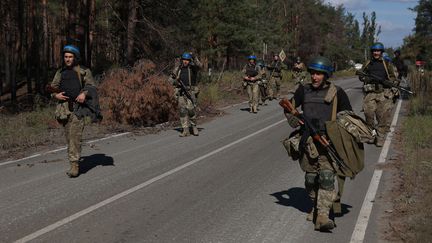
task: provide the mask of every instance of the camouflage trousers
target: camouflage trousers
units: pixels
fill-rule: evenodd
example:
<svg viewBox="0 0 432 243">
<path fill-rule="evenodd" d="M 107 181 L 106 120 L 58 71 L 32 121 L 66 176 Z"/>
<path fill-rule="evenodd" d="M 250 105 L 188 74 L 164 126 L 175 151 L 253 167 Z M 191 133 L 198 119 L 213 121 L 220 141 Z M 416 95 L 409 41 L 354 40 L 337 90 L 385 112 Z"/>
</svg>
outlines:
<svg viewBox="0 0 432 243">
<path fill-rule="evenodd" d="M 305 71 L 301 71 L 303 72 L 293 72 L 293 77 L 295 84 L 303 84 L 306 78 L 307 74 Z"/>
<path fill-rule="evenodd" d="M 389 131 L 392 117 L 392 111 L 394 104 L 393 99 L 394 93 L 389 89 L 385 89 L 384 91 L 379 93 L 371 92 L 367 93 L 363 101 L 363 108 L 367 124 L 373 128 L 375 128 L 379 139 L 385 139 L 386 133 Z"/>
<path fill-rule="evenodd" d="M 326 151 L 322 148 L 318 147 L 318 154 L 317 158 L 312 158 L 305 154 L 303 156 L 300 160 L 300 165 L 303 171 L 305 171 L 305 188 L 316 209 L 318 214 L 326 215 L 328 217 L 334 201 L 337 199 L 337 196 L 335 188 L 335 177 L 336 173 L 331 161 Z"/>
<path fill-rule="evenodd" d="M 281 78 L 279 77 L 271 77 L 268 86 L 268 96 L 272 98 L 276 98 L 279 94 L 281 83 Z"/>
<path fill-rule="evenodd" d="M 249 106 L 251 110 L 256 110 L 258 105 L 259 99 L 259 86 L 257 82 L 251 83 L 249 82 L 246 87 L 249 99 Z"/>
<path fill-rule="evenodd" d="M 196 109 L 191 100 L 187 98 L 187 97 L 183 95 L 179 95 L 178 98 L 178 106 L 180 119 L 180 123 L 183 129 L 191 127 L 196 126 L 196 120 L 197 114 Z M 195 92 L 191 92 L 191 96 L 192 95 L 196 96 Z"/>
<path fill-rule="evenodd" d="M 70 162 L 78 162 L 81 156 L 81 142 L 84 126 L 85 124 L 83 119 L 80 120 L 75 114 L 71 113 L 68 117 L 68 119 L 61 122 L 64 127 L 65 131 L 66 140 L 67 144 L 68 158 Z"/>
</svg>

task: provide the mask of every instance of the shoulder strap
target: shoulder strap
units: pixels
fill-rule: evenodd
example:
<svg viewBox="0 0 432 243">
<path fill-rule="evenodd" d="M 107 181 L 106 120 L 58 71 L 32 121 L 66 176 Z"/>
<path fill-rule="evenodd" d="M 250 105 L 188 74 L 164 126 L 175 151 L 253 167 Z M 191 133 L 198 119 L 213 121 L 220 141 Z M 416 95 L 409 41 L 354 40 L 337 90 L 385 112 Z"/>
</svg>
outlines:
<svg viewBox="0 0 432 243">
<path fill-rule="evenodd" d="M 334 96 L 334 97 L 332 109 L 332 113 L 331 120 L 334 121 L 336 120 L 337 112 L 337 95 Z"/>
</svg>

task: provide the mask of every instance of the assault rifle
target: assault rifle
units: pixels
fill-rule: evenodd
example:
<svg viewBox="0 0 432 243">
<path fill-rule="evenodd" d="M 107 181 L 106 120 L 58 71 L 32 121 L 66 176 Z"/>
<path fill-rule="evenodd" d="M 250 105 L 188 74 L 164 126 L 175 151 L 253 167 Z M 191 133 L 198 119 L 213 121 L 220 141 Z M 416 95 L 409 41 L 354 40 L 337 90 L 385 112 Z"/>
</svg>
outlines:
<svg viewBox="0 0 432 243">
<path fill-rule="evenodd" d="M 171 74 L 172 77 L 176 80 L 179 85 L 181 90 L 192 103 L 195 108 L 196 106 L 196 100 L 195 96 L 193 96 L 184 84 L 180 79 L 178 76 L 177 78 L 175 74 Z"/>
<path fill-rule="evenodd" d="M 357 70 L 355 74 L 361 77 L 368 77 L 380 83 L 385 86 L 389 86 L 395 88 L 396 88 L 407 93 L 411 95 L 415 95 L 415 93 L 409 90 L 398 85 L 396 85 L 391 82 L 387 80 L 381 80 L 383 79 L 373 74 L 366 73 L 360 70 Z"/>
<path fill-rule="evenodd" d="M 299 118 L 299 124 L 309 131 L 311 136 L 312 137 L 314 141 L 319 142 L 326 150 L 330 156 L 336 163 L 339 167 L 341 169 L 345 168 L 346 169 L 352 171 L 346 164 L 338 155 L 336 151 L 332 146 L 330 141 L 328 140 L 322 135 L 319 132 L 311 123 L 304 114 L 299 113 L 298 111 L 292 104 L 288 99 L 284 98 L 279 103 L 279 105 L 283 107 L 284 111 L 293 115 Z"/>
<path fill-rule="evenodd" d="M 45 86 L 45 88 L 46 92 L 50 94 L 55 93 L 60 93 L 65 92 L 61 90 L 61 89 L 53 87 L 49 84 Z M 69 111 L 71 111 L 71 113 L 74 109 L 74 101 L 70 99 L 67 99 Z"/>
</svg>

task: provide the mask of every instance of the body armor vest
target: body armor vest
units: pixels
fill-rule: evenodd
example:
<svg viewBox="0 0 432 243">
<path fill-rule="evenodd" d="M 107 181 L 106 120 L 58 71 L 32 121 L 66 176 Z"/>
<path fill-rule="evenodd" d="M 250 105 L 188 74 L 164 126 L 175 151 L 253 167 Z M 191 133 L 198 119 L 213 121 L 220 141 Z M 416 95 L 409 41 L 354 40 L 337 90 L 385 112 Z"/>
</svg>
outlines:
<svg viewBox="0 0 432 243">
<path fill-rule="evenodd" d="M 304 113 L 314 127 L 321 132 L 325 132 L 325 122 L 331 120 L 333 104 L 333 101 L 330 103 L 325 102 L 325 98 L 329 89 L 329 86 L 323 89 L 313 89 L 311 85 L 305 85 L 304 88 L 304 99 L 302 107 Z"/>
<path fill-rule="evenodd" d="M 64 69 L 61 73 L 60 89 L 64 91 L 65 92 L 65 96 L 69 97 L 69 100 L 75 100 L 80 93 L 81 89 L 81 83 L 79 79 L 78 75 L 76 71 L 72 69 Z"/>
<path fill-rule="evenodd" d="M 179 78 L 185 86 L 195 86 L 196 84 L 196 71 L 192 70 L 194 69 L 189 66 L 185 66 L 187 67 L 181 66 L 183 67 L 180 67 L 178 76 Z"/>
<path fill-rule="evenodd" d="M 256 65 L 252 65 L 248 64 L 247 66 L 246 64 L 246 75 L 250 77 L 254 77 L 258 75 L 257 65 L 256 67 Z"/>
</svg>

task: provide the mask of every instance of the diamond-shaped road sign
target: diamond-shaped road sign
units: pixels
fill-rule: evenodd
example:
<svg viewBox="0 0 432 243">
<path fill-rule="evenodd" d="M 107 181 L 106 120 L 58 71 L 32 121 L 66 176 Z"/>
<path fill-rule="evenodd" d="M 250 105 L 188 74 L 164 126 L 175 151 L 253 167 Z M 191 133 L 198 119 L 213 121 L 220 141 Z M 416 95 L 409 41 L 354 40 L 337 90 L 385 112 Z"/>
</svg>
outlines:
<svg viewBox="0 0 432 243">
<path fill-rule="evenodd" d="M 282 62 L 285 60 L 286 56 L 285 52 L 282 50 L 281 51 L 279 54 L 279 56 Z"/>
</svg>

